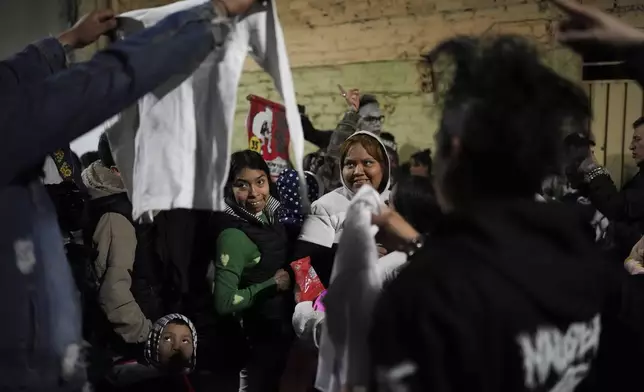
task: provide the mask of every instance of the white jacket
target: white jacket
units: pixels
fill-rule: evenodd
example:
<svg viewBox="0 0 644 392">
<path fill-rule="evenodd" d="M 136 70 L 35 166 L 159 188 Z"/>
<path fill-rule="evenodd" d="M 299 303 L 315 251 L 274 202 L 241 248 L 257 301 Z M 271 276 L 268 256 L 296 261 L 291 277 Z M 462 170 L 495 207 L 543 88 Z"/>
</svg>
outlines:
<svg viewBox="0 0 644 392">
<path fill-rule="evenodd" d="M 275 1 L 271 1 L 267 9 L 257 4 L 255 11 L 236 23 L 227 37 L 224 50 L 210 54 L 192 75 L 178 75 L 166 85 L 140 99 L 137 108 L 133 108 L 105 124 L 115 160 L 121 172 L 133 205 L 133 217 L 151 221 L 154 211 L 178 208 L 216 210 L 223 210 L 225 206 L 223 191 L 230 161 L 232 133 L 238 86 L 245 59 L 250 50 L 258 64 L 271 75 L 284 100 L 296 168 L 304 180 L 303 170 L 304 140 L 282 30 L 277 17 Z M 162 7 L 134 11 L 121 15 L 141 21 L 146 28 L 155 24 L 167 15 L 205 3 L 208 0 L 184 0 Z"/>
<path fill-rule="evenodd" d="M 382 272 L 378 267 L 378 255 L 374 238 L 377 228 L 371 224 L 371 216 L 380 212 L 381 201 L 377 192 L 371 186 L 363 186 L 352 201 L 347 214 L 346 229 L 339 243 L 331 278 L 331 284 L 324 299 L 326 313 L 322 331 L 315 387 L 324 392 L 339 392 L 346 386 L 368 388 L 370 380 L 370 364 L 367 338 L 370 328 L 372 311 L 382 288 L 383 279 Z"/>
<path fill-rule="evenodd" d="M 342 234 L 346 213 L 353 198 L 356 194 L 346 186 L 342 177 L 341 180 L 344 187 L 338 188 L 323 196 L 311 205 L 311 211 L 304 223 L 299 239 L 307 242 L 329 248 L 338 243 Z M 380 198 L 383 203 L 389 198 L 390 178 L 391 178 L 389 161 L 384 171 L 383 179 L 379 190 Z M 360 131 L 353 134 L 348 140 L 360 134 L 368 135 L 376 139 L 382 147 L 385 157 L 389 160 L 386 148 L 380 139 L 372 133 L 365 131 Z"/>
</svg>

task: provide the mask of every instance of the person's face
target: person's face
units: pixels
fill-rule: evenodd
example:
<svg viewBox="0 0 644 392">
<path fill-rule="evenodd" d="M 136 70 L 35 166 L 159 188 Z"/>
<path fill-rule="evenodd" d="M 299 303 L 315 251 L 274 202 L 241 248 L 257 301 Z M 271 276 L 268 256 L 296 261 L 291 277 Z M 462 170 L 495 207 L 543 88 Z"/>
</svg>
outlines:
<svg viewBox="0 0 644 392">
<path fill-rule="evenodd" d="M 344 159 L 342 170 L 342 176 L 345 183 L 351 190 L 356 191 L 365 184 L 370 184 L 373 188 L 378 189 L 383 179 L 383 173 L 381 164 L 375 158 L 371 156 L 361 144 L 357 143 L 350 147 Z"/>
<path fill-rule="evenodd" d="M 192 335 L 189 327 L 184 325 L 170 324 L 166 326 L 161 335 L 161 339 L 159 345 L 159 361 L 164 367 L 168 367 L 175 363 L 179 363 L 181 367 L 187 367 L 193 354 L 193 344 Z"/>
<path fill-rule="evenodd" d="M 378 104 L 374 103 L 370 103 L 363 106 L 359 109 L 358 114 L 362 117 L 358 125 L 359 129 L 366 131 L 371 132 L 378 135 L 382 130 L 382 125 L 384 118 Z"/>
<path fill-rule="evenodd" d="M 264 210 L 270 193 L 269 180 L 265 171 L 245 168 L 239 172 L 233 183 L 233 191 L 236 203 L 251 213 L 256 214 Z"/>
<path fill-rule="evenodd" d="M 644 125 L 642 125 L 636 128 L 635 128 L 630 146 L 630 149 L 632 153 L 632 157 L 636 162 L 638 164 L 644 161 Z"/>
<path fill-rule="evenodd" d="M 410 174 L 413 176 L 429 177 L 429 170 L 428 166 L 425 166 L 418 162 L 413 159 L 411 159 L 410 164 Z"/>
</svg>

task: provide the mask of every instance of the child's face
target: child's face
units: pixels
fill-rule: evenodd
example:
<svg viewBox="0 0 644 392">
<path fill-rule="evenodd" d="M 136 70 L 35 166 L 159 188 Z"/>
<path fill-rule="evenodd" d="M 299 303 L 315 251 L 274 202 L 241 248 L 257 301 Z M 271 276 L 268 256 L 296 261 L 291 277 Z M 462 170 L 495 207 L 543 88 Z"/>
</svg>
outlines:
<svg viewBox="0 0 644 392">
<path fill-rule="evenodd" d="M 182 365 L 180 367 L 188 367 L 193 354 L 193 344 L 191 331 L 188 326 L 169 323 L 165 328 L 161 335 L 161 339 L 159 343 L 159 362 L 164 366 Z"/>
</svg>

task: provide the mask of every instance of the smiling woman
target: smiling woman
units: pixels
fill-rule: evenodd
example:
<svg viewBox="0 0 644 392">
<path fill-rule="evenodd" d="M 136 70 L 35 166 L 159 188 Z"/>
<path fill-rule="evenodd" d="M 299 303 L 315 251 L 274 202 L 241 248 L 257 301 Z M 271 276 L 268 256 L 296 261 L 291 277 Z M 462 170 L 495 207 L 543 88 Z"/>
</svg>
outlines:
<svg viewBox="0 0 644 392">
<path fill-rule="evenodd" d="M 276 188 L 271 181 L 270 170 L 260 154 L 250 150 L 235 152 L 231 158 L 231 166 L 225 191 L 227 208 L 224 213 L 220 213 L 215 220 L 216 230 L 216 250 L 213 256 L 215 271 L 213 296 L 215 308 L 219 322 L 235 326 L 236 330 L 230 331 L 230 336 L 219 336 L 226 346 L 226 352 L 239 354 L 233 361 L 239 364 L 239 368 L 230 365 L 231 377 L 238 377 L 240 370 L 245 369 L 242 385 L 252 390 L 276 390 L 288 353 L 292 332 L 290 316 L 294 307 L 290 276 L 286 271 L 289 260 L 286 231 L 275 217 L 281 203 L 271 195 L 276 194 Z M 226 331 L 219 331 L 218 335 L 227 335 Z M 246 352 L 250 342 L 249 355 L 241 354 Z"/>
<path fill-rule="evenodd" d="M 312 204 L 310 214 L 306 219 L 295 250 L 295 258 L 310 257 L 312 265 L 323 283 L 327 288 L 329 283 L 336 249 L 343 229 L 343 222 L 349 205 L 356 192 L 364 185 L 370 185 L 380 193 L 383 203 L 388 199 L 390 180 L 390 163 L 386 148 L 379 138 L 371 132 L 359 131 L 350 136 L 340 147 L 341 182 L 343 186 L 328 193 Z"/>
<path fill-rule="evenodd" d="M 342 178 L 344 185 L 356 193 L 363 185 L 368 184 L 381 192 L 386 183 L 383 184 L 384 173 L 383 168 L 386 164 L 387 160 L 381 144 L 378 140 L 373 137 L 366 134 L 359 134 L 345 141 L 341 148 L 341 162 Z"/>
</svg>

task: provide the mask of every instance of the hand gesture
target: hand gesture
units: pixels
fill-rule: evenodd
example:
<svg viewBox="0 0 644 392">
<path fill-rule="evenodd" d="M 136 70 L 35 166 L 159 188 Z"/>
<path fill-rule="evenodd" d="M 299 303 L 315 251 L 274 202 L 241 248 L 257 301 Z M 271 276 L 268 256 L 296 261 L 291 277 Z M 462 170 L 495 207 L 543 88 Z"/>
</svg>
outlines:
<svg viewBox="0 0 644 392">
<path fill-rule="evenodd" d="M 290 287 L 290 277 L 288 273 L 284 269 L 280 269 L 275 273 L 274 278 L 278 291 L 287 291 Z"/>
<path fill-rule="evenodd" d="M 357 112 L 359 108 L 360 102 L 360 94 L 358 89 L 352 89 L 348 92 L 345 91 L 341 85 L 338 85 L 341 94 L 345 99 L 350 108 L 351 109 Z"/>
<path fill-rule="evenodd" d="M 84 16 L 70 29 L 59 36 L 59 40 L 62 44 L 71 46 L 76 49 L 82 48 L 95 42 L 101 36 L 117 27 L 117 22 L 113 11 L 105 9 L 92 12 Z"/>
<path fill-rule="evenodd" d="M 627 46 L 644 43 L 644 32 L 632 27 L 618 19 L 598 9 L 580 4 L 575 0 L 549 0 L 566 14 L 567 19 L 558 26 L 557 33 L 557 39 L 561 42 L 568 45 L 585 44 L 607 44 L 613 46 Z"/>
<path fill-rule="evenodd" d="M 624 265 L 626 270 L 627 270 L 630 275 L 637 275 L 644 274 L 644 267 L 637 261 L 632 259 L 628 259 L 625 263 Z"/>
<path fill-rule="evenodd" d="M 226 11 L 228 15 L 233 16 L 243 14 L 247 12 L 255 2 L 257 0 L 212 0 L 215 7 L 223 7 Z"/>
<path fill-rule="evenodd" d="M 390 239 L 398 245 L 404 245 L 418 238 L 420 234 L 399 214 L 395 211 L 386 206 L 382 206 L 380 215 L 372 215 L 372 223 L 376 225 L 388 235 L 388 239 Z"/>
</svg>

